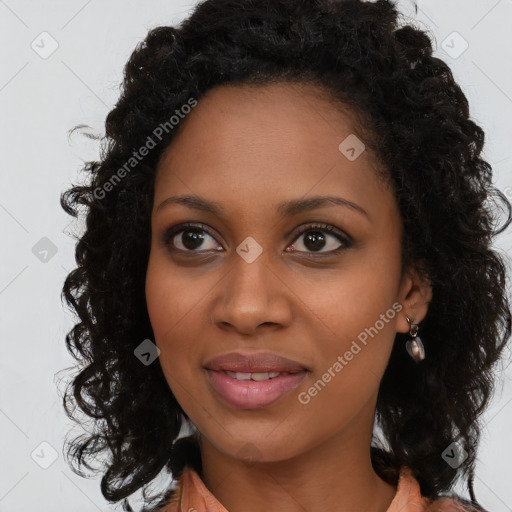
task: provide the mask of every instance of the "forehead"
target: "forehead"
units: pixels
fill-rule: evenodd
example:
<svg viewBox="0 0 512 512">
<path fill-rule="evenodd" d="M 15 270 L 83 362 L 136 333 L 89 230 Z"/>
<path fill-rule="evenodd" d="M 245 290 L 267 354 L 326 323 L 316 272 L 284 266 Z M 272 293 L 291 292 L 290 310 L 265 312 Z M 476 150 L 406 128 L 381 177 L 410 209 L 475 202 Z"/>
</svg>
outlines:
<svg viewBox="0 0 512 512">
<path fill-rule="evenodd" d="M 377 196 L 381 189 L 376 170 L 379 166 L 357 128 L 356 116 L 349 109 L 333 102 L 325 91 L 312 85 L 281 83 L 261 86 L 224 85 L 209 91 L 181 124 L 175 137 L 160 159 L 155 184 L 155 205 L 173 191 L 213 198 L 230 196 L 248 202 L 250 198 L 259 197 L 267 202 L 337 189 L 356 201 L 372 190 Z M 345 145 L 355 143 L 358 154 L 356 159 L 348 159 Z"/>
<path fill-rule="evenodd" d="M 246 85 L 223 85 L 210 90 L 180 125 L 176 135 L 164 154 L 162 160 L 169 156 L 184 156 L 183 152 L 195 146 L 195 156 L 199 157 L 207 151 L 212 157 L 227 150 L 231 152 L 255 145 L 265 145 L 268 150 L 272 149 L 269 144 L 273 140 L 279 140 L 286 144 L 282 149 L 284 156 L 292 143 L 302 143 L 296 149 L 303 155 L 311 150 L 312 143 L 320 149 L 338 150 L 337 142 L 342 135 L 355 134 L 360 138 L 364 138 L 359 132 L 355 112 L 339 101 L 335 104 L 327 90 L 312 85 L 299 83 L 277 83 L 254 86 Z"/>
</svg>

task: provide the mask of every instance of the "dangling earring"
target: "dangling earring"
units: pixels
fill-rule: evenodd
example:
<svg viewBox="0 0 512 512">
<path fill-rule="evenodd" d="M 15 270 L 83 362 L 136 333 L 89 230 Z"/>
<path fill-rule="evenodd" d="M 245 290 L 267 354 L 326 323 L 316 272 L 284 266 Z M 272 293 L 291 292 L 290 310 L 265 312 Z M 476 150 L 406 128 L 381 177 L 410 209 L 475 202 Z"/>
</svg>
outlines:
<svg viewBox="0 0 512 512">
<path fill-rule="evenodd" d="M 419 325 L 415 324 L 407 317 L 406 318 L 410 326 L 409 334 L 411 337 L 406 343 L 406 349 L 409 354 L 413 360 L 417 363 L 425 359 L 425 351 L 424 346 L 419 336 L 417 336 Z"/>
</svg>

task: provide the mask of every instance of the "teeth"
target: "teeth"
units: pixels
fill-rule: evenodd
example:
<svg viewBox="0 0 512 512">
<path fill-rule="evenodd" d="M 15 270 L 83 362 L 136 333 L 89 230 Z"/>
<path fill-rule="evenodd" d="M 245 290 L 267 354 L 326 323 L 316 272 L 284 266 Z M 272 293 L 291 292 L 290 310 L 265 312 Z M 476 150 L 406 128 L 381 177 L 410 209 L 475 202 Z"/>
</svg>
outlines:
<svg viewBox="0 0 512 512">
<path fill-rule="evenodd" d="M 251 380 L 251 373 L 232 372 L 230 372 L 235 374 L 233 375 L 232 376 L 238 380 Z"/>
<path fill-rule="evenodd" d="M 265 380 L 272 379 L 280 375 L 282 372 L 263 372 L 247 373 L 227 371 L 225 373 L 231 377 L 240 380 L 251 380 L 260 381 Z"/>
<path fill-rule="evenodd" d="M 270 378 L 270 377 L 269 373 L 252 373 L 251 377 L 252 379 L 257 381 L 266 380 Z"/>
</svg>

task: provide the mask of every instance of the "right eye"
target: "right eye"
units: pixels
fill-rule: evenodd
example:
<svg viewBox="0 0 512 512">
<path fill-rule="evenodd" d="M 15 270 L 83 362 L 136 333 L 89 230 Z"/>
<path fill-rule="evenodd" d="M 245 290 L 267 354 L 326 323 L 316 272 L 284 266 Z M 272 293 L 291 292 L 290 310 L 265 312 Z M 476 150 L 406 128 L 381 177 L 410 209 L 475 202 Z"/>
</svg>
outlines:
<svg viewBox="0 0 512 512">
<path fill-rule="evenodd" d="M 192 252 L 215 251 L 224 250 L 216 241 L 214 237 L 210 233 L 207 227 L 201 224 L 192 224 L 188 223 L 175 226 L 169 229 L 164 233 L 163 240 L 165 245 L 172 251 Z M 208 247 L 208 240 L 210 240 L 210 247 Z M 196 249 L 203 247 L 201 251 Z M 207 246 L 205 249 L 205 241 Z"/>
</svg>

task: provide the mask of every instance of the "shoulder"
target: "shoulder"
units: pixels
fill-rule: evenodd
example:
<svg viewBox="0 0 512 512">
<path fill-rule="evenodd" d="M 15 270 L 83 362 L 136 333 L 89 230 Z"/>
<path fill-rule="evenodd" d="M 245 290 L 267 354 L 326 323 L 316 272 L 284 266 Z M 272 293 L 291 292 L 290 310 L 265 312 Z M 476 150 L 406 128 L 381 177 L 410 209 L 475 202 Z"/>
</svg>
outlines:
<svg viewBox="0 0 512 512">
<path fill-rule="evenodd" d="M 489 512 L 484 509 L 479 507 L 455 494 L 448 496 L 442 496 L 433 500 L 421 495 L 420 486 L 409 467 L 403 466 L 400 470 L 396 496 L 387 512 L 472 512 Z"/>
<path fill-rule="evenodd" d="M 466 500 L 459 497 L 441 497 L 431 502 L 425 511 L 426 512 L 487 512 L 486 510 L 473 504 L 469 501 Z"/>
</svg>

